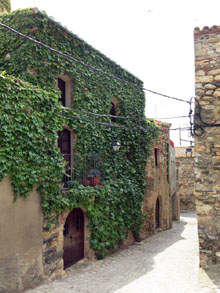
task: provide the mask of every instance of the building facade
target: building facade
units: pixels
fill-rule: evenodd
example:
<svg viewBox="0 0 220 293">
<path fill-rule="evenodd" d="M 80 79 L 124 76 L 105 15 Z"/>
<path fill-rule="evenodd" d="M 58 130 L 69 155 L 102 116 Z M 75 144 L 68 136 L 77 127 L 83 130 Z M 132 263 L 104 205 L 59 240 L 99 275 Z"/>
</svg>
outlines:
<svg viewBox="0 0 220 293">
<path fill-rule="evenodd" d="M 154 234 L 157 229 L 164 230 L 170 229 L 172 226 L 172 220 L 179 220 L 179 202 L 177 197 L 176 188 L 175 152 L 173 143 L 170 141 L 169 132 L 170 124 L 166 124 L 156 121 L 156 124 L 160 127 L 161 131 L 157 141 L 152 147 L 151 150 L 149 160 L 146 167 L 146 182 L 147 186 L 142 208 L 144 213 L 146 214 L 146 218 L 142 227 L 142 237 L 144 238 Z"/>
<path fill-rule="evenodd" d="M 195 64 L 196 86 L 195 117 L 195 172 L 195 188 L 196 208 L 198 220 L 200 251 L 200 260 L 201 266 L 205 267 L 212 263 L 220 264 L 220 180 L 220 113 L 220 32 L 220 26 L 214 26 L 212 27 L 205 27 L 201 30 L 197 27 L 194 32 L 195 46 Z"/>
<path fill-rule="evenodd" d="M 176 154 L 176 161 L 177 175 L 178 187 L 178 191 L 180 202 L 180 209 L 181 211 L 188 210 L 195 210 L 195 204 L 194 187 L 195 183 L 194 174 L 194 148 L 190 147 L 177 147 L 175 148 Z"/>
<path fill-rule="evenodd" d="M 102 258 L 108 253 L 118 247 L 120 243 L 129 244 L 135 241 L 133 235 L 139 234 L 143 218 L 142 204 L 145 187 L 144 177 L 149 148 L 158 130 L 154 124 L 146 121 L 144 116 L 145 98 L 141 81 L 42 12 L 35 8 L 15 11 L 1 16 L 1 22 L 45 44 L 47 49 L 5 29 L 0 30 L 0 68 L 16 78 L 11 81 L 4 71 L 1 75 L 1 118 L 1 145 L 1 150 L 5 152 L 0 157 L 0 183 L 5 193 L 1 198 L 7 205 L 0 215 L 1 235 L 0 258 L 0 285 L 7 293 L 21 290 L 37 284 L 45 279 L 51 279 L 63 274 L 65 268 L 82 259 Z M 13 216 L 19 227 L 7 224 L 9 214 Z M 5 282 L 8 267 L 12 268 L 9 277 L 14 276 L 13 282 Z M 27 219 L 33 214 L 34 221 L 25 222 L 24 215 L 28 208 Z M 53 52 L 53 48 L 70 56 L 65 58 Z M 12 266 L 16 260 L 23 264 L 22 270 L 18 271 L 18 266 Z M 13 245 L 16 235 L 20 245 Z M 118 153 L 112 149 L 122 145 Z M 7 249 L 7 242 L 11 242 L 11 248 Z M 13 194 L 17 200 L 12 205 Z M 25 244 L 25 238 L 33 237 Z"/>
</svg>

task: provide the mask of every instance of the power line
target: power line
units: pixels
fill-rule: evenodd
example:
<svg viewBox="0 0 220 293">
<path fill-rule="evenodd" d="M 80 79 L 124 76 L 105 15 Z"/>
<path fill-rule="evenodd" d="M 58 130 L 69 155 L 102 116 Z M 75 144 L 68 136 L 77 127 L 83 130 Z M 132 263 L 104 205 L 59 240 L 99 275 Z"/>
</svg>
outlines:
<svg viewBox="0 0 220 293">
<path fill-rule="evenodd" d="M 121 125 L 118 125 L 114 123 L 111 124 L 111 123 L 102 122 L 81 117 L 73 115 L 69 113 L 64 113 L 60 111 L 55 111 L 60 114 L 67 117 L 68 118 L 73 118 L 73 119 L 89 123 L 96 124 L 107 127 L 115 128 L 119 128 L 131 131 L 135 131 L 152 132 L 156 132 L 158 131 L 167 132 L 171 130 L 179 130 L 179 128 L 175 128 L 171 129 L 167 128 L 168 129 L 160 129 L 162 128 L 156 129 L 149 129 L 141 126 L 135 127 L 129 127 Z M 188 130 L 188 128 L 187 128 L 184 130 Z M 63 110 L 66 110 L 64 107 Z M 72 109 L 68 109 L 69 111 Z M 72 110 L 73 112 L 75 111 L 73 110 Z M 144 120 L 147 121 L 147 120 L 148 119 Z"/>
<path fill-rule="evenodd" d="M 167 98 L 176 100 L 181 102 L 190 103 L 190 102 L 185 100 L 174 97 L 157 92 L 140 86 L 136 84 L 132 83 L 131 83 L 112 74 L 108 73 L 104 71 L 77 59 L 67 54 L 53 48 L 24 34 L 12 28 L 11 27 L 0 22 L 0 26 L 32 42 L 44 48 L 62 56 L 67 59 L 69 59 L 86 67 L 94 71 L 96 71 L 106 76 L 111 77 L 111 78 L 119 81 L 129 85 L 140 89 L 144 91 L 147 91 L 156 95 L 159 95 Z"/>
<path fill-rule="evenodd" d="M 187 115 L 182 116 L 170 117 L 156 118 L 149 118 L 154 120 L 161 119 L 176 119 L 190 117 Z"/>
<path fill-rule="evenodd" d="M 124 119 L 133 120 L 142 121 L 146 121 L 146 119 L 150 120 L 165 119 L 174 119 L 190 117 L 188 115 L 182 116 L 171 117 L 161 118 L 140 118 L 136 117 L 122 116 L 107 114 L 101 114 L 92 112 L 88 112 L 83 110 L 70 109 L 73 111 L 79 113 L 83 113 L 94 116 L 101 117 L 108 117 L 118 119 Z"/>
<path fill-rule="evenodd" d="M 132 130 L 130 131 L 137 130 L 145 132 L 150 132 L 157 131 L 160 129 L 156 130 L 148 129 L 144 127 L 138 126 L 140 127 L 129 127 L 121 125 L 118 125 L 114 123 L 101 122 L 96 120 L 93 120 L 77 116 L 70 114 L 65 112 L 65 113 L 58 111 L 57 112 L 68 118 L 72 118 L 78 120 L 90 123 L 97 124 L 108 127 L 115 128 L 119 128 L 127 130 Z M 64 107 L 63 110 L 65 110 Z M 68 110 L 70 110 L 69 108 Z"/>
<path fill-rule="evenodd" d="M 71 109 L 73 112 L 82 113 L 94 116 L 101 117 L 106 117 L 118 119 L 126 119 L 130 120 L 145 121 L 148 119 L 146 118 L 130 117 L 128 116 L 117 116 L 109 114 L 98 114 L 100 113 L 89 112 L 82 110 Z"/>
</svg>

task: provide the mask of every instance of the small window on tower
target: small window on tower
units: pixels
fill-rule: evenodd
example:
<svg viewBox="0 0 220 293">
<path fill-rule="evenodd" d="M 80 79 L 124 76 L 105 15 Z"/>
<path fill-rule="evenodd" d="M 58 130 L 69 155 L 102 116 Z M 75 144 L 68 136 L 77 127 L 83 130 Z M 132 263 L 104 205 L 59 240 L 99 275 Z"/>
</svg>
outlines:
<svg viewBox="0 0 220 293">
<path fill-rule="evenodd" d="M 159 149 L 158 148 L 154 148 L 155 163 L 155 167 L 156 165 L 158 168 L 159 164 Z"/>
</svg>

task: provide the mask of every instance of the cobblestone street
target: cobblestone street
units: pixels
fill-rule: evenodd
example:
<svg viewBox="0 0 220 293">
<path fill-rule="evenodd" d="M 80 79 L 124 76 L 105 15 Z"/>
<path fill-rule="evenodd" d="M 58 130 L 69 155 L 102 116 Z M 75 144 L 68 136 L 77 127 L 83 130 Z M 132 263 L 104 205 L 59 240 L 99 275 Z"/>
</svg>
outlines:
<svg viewBox="0 0 220 293">
<path fill-rule="evenodd" d="M 174 222 L 171 230 L 163 232 L 158 232 L 152 237 L 145 240 L 140 244 L 134 245 L 118 251 L 102 260 L 91 262 L 78 263 L 67 269 L 67 275 L 60 280 L 44 284 L 37 288 L 25 292 L 29 293 L 73 293 L 77 292 L 86 293 L 115 293 L 170 292 L 174 292 L 178 293 L 185 292 L 189 293 L 200 292 L 220 292 L 216 285 L 209 279 L 204 271 L 200 274 L 199 267 L 197 228 L 196 214 L 192 212 L 182 213 L 181 222 Z M 199 290 L 199 278 L 201 283 L 201 286 Z"/>
</svg>

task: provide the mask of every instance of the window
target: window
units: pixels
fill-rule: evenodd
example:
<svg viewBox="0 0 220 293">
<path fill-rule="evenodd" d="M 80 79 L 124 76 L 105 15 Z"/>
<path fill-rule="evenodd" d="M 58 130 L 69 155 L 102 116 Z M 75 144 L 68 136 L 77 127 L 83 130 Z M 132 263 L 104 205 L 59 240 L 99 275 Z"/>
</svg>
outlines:
<svg viewBox="0 0 220 293">
<path fill-rule="evenodd" d="M 158 168 L 159 164 L 159 149 L 158 148 L 154 148 L 154 152 L 155 162 L 155 166 L 157 166 Z"/>
<path fill-rule="evenodd" d="M 72 95 L 73 91 L 72 82 L 69 76 L 65 75 L 59 75 L 57 78 L 57 88 L 61 91 L 61 95 L 59 100 L 61 103 L 63 107 L 72 108 Z"/>
<path fill-rule="evenodd" d="M 117 97 L 116 99 L 115 97 L 111 99 L 111 108 L 109 113 L 111 114 L 109 115 L 115 116 L 119 116 L 120 114 L 120 105 L 117 99 Z M 112 117 L 111 116 L 111 121 L 114 122 L 118 122 L 117 120 L 119 119 Z"/>
<path fill-rule="evenodd" d="M 115 105 L 112 101 L 111 104 L 110 115 L 115 116 L 116 116 L 116 112 Z M 116 118 L 112 117 L 111 116 L 111 121 L 114 122 L 116 122 Z"/>
<path fill-rule="evenodd" d="M 60 78 L 58 78 L 58 88 L 60 89 L 61 93 L 61 98 L 60 96 L 59 100 L 65 108 L 66 104 L 66 85 L 65 81 Z"/>
<path fill-rule="evenodd" d="M 62 130 L 64 131 L 59 131 L 58 134 L 58 146 L 64 158 L 65 164 L 65 169 L 66 175 L 63 176 L 63 179 L 64 187 L 67 187 L 65 186 L 70 179 L 71 175 L 72 156 L 71 155 L 71 132 L 67 129 Z"/>
</svg>

